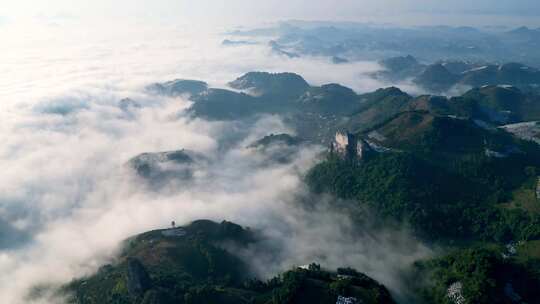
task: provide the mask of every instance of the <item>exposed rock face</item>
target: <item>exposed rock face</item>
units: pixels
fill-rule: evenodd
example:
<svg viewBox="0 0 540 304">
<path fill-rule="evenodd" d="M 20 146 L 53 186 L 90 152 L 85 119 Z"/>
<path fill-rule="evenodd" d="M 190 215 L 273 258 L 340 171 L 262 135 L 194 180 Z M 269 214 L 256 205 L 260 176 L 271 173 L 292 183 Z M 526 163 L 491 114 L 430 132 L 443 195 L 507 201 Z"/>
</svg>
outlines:
<svg viewBox="0 0 540 304">
<path fill-rule="evenodd" d="M 346 159 L 351 160 L 355 160 L 364 158 L 370 153 L 374 151 L 369 144 L 363 139 L 359 138 L 355 135 L 348 132 L 342 133 L 343 132 L 338 132 L 335 137 L 334 141 L 331 145 L 331 152 L 336 154 Z"/>
<path fill-rule="evenodd" d="M 463 286 L 461 282 L 455 282 L 448 288 L 447 292 L 447 296 L 453 303 L 458 304 L 464 304 L 467 302 L 464 296 L 463 295 Z"/>
<path fill-rule="evenodd" d="M 377 152 L 376 149 L 373 148 L 370 143 L 369 143 L 365 140 L 361 138 L 358 141 L 357 145 L 357 149 L 356 154 L 358 159 L 363 159 L 367 157 L 371 154 L 375 152 Z"/>
<path fill-rule="evenodd" d="M 152 283 L 150 278 L 146 270 L 139 260 L 130 257 L 127 261 L 127 270 L 126 279 L 127 287 L 129 294 L 133 297 L 140 297 L 144 295 L 144 293 L 152 287 Z"/>
<path fill-rule="evenodd" d="M 337 132 L 339 133 L 336 133 L 334 142 L 332 144 L 333 151 L 340 155 L 344 155 L 343 156 L 347 155 L 349 151 L 357 150 L 356 149 L 356 139 L 353 134 L 347 133 L 349 132 L 345 133 Z"/>
</svg>

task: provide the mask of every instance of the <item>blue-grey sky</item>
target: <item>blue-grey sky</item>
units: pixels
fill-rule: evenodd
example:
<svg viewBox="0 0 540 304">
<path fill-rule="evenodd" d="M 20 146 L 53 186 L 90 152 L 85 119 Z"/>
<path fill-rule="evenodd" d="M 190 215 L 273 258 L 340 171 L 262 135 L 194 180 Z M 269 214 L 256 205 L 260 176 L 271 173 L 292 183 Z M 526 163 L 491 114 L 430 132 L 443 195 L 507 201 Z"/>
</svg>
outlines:
<svg viewBox="0 0 540 304">
<path fill-rule="evenodd" d="M 151 83 L 179 78 L 206 80 L 217 88 L 248 71 L 293 72 L 301 74 L 310 84 L 341 83 L 362 93 L 388 85 L 372 77 L 381 67 L 373 62 L 353 62 L 339 66 L 324 58 L 301 57 L 292 59 L 272 55 L 265 44 L 233 48 L 221 47 L 222 36 L 206 35 L 202 29 L 205 25 L 232 26 L 292 19 L 370 21 L 376 22 L 473 25 L 477 23 L 515 26 L 524 24 L 539 27 L 540 0 L 189 0 L 0 0 L 0 36 L 2 40 L 0 67 L 0 169 L 0 223 L 8 223 L 24 236 L 28 233 L 33 241 L 24 246 L 0 252 L 0 273 L 10 273 L 0 277 L 0 303 L 26 304 L 30 293 L 37 286 L 58 286 L 96 270 L 98 266 L 111 260 L 122 240 L 139 232 L 158 228 L 170 222 L 172 213 L 179 224 L 201 218 L 226 219 L 259 229 L 272 223 L 272 234 L 291 251 L 279 255 L 291 257 L 280 261 L 279 267 L 289 267 L 324 257 L 328 268 L 346 264 L 366 272 L 391 288 L 396 271 L 429 254 L 429 250 L 400 233 L 398 243 L 394 234 L 387 231 L 380 237 L 371 233 L 368 241 L 348 241 L 328 245 L 328 240 L 342 240 L 348 222 L 340 215 L 321 212 L 308 216 L 300 212 L 291 212 L 289 199 L 302 194 L 300 175 L 315 161 L 318 149 L 308 148 L 295 163 L 276 167 L 260 166 L 261 158 L 244 149 L 246 144 L 271 133 L 291 132 L 277 117 L 264 118 L 250 130 L 240 130 L 239 134 L 251 133 L 237 149 L 223 153 L 220 142 L 239 127 L 235 124 L 213 123 L 183 118 L 180 114 L 189 104 L 182 100 L 149 96 L 142 88 Z M 197 151 L 207 156 L 209 168 L 197 171 L 197 177 L 188 189 L 172 188 L 158 195 L 126 175 L 126 161 L 143 152 L 178 150 L 183 148 Z M 125 97 L 133 98 L 143 106 L 128 115 L 119 109 L 118 102 Z M 239 156 L 243 164 L 237 167 Z"/>
<path fill-rule="evenodd" d="M 49 0 L 45 1 L 25 0 L 1 0 L 0 15 L 12 20 L 39 15 L 52 17 L 63 16 L 70 16 L 78 18 L 127 18 L 131 17 L 191 22 L 233 23 L 239 24 L 290 19 L 359 20 L 368 16 L 381 16 L 385 22 L 391 21 L 399 23 L 406 19 L 407 15 L 421 14 L 425 16 L 424 23 L 441 22 L 440 15 L 462 16 L 464 24 L 476 21 L 469 15 L 490 15 L 493 24 L 504 23 L 502 16 L 522 17 L 540 15 L 540 0 L 436 0 L 280 0 L 266 0 L 262 1 L 244 0 L 117 0 Z"/>
</svg>

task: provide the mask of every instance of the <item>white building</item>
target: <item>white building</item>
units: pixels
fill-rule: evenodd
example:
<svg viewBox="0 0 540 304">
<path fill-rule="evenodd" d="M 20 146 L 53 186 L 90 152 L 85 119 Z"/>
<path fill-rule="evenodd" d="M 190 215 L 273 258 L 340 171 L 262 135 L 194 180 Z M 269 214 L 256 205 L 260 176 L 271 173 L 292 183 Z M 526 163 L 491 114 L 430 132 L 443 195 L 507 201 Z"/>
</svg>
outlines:
<svg viewBox="0 0 540 304">
<path fill-rule="evenodd" d="M 447 297 L 451 300 L 456 304 L 465 304 L 466 300 L 464 296 L 463 295 L 463 286 L 461 282 L 456 282 L 449 286 L 447 290 Z"/>
<path fill-rule="evenodd" d="M 336 304 L 361 304 L 360 300 L 359 302 L 355 297 L 348 297 L 338 296 Z"/>
</svg>

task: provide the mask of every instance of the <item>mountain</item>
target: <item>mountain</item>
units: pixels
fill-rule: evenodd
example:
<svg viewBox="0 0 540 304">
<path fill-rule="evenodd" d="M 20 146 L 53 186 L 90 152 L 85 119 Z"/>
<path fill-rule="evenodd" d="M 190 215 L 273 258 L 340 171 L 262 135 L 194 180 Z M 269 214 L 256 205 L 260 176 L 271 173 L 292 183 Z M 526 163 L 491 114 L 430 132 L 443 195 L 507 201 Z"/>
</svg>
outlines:
<svg viewBox="0 0 540 304">
<path fill-rule="evenodd" d="M 329 133 L 323 131 L 330 128 L 345 115 L 361 106 L 360 98 L 352 89 L 336 84 L 328 84 L 317 87 L 312 87 L 299 75 L 292 73 L 280 73 L 250 72 L 229 83 L 232 88 L 243 92 L 221 89 L 209 88 L 196 94 L 191 94 L 190 99 L 194 102 L 187 111 L 190 116 L 213 120 L 242 120 L 266 114 L 279 114 L 294 127 L 297 132 L 305 139 L 318 141 L 326 139 Z M 167 90 L 159 92 L 168 95 Z"/>
<path fill-rule="evenodd" d="M 60 294 L 68 297 L 69 303 L 100 304 L 126 303 L 157 304 L 182 303 L 191 304 L 200 303 L 245 304 L 299 303 L 334 304 L 340 295 L 367 304 L 391 304 L 395 303 L 387 289 L 376 281 L 350 268 L 340 268 L 337 272 L 325 270 L 316 264 L 293 269 L 265 282 L 255 279 L 248 265 L 235 255 L 229 248 L 244 249 L 257 244 L 259 238 L 258 233 L 229 222 L 216 223 L 206 220 L 198 220 L 186 226 L 152 231 L 138 235 L 126 240 L 123 251 L 113 263 L 102 267 L 96 274 L 75 280 L 61 289 Z"/>
<path fill-rule="evenodd" d="M 540 120 L 540 95 L 531 91 L 524 91 L 516 87 L 506 85 L 484 86 L 470 90 L 461 96 L 449 97 L 426 95 L 413 97 L 396 88 L 380 89 L 374 92 L 359 95 L 349 88 L 336 84 L 328 84 L 320 86 L 310 86 L 301 76 L 291 73 L 280 73 L 250 72 L 229 83 L 232 87 L 246 92 L 209 88 L 190 97 L 193 103 L 187 112 L 194 117 L 216 120 L 243 120 L 266 114 L 278 114 L 305 140 L 328 144 L 334 134 L 341 129 L 356 132 L 368 129 L 402 112 L 411 111 L 426 111 L 441 116 L 449 116 L 470 119 L 486 128 L 493 128 L 507 124 Z M 443 89 L 439 82 L 441 77 L 452 75 L 443 88 L 447 89 L 452 83 L 460 84 L 457 76 L 449 72 L 442 63 L 428 67 L 416 81 L 439 91 Z M 513 69 L 526 70 L 519 66 L 504 65 L 495 69 L 499 75 L 511 74 Z M 490 68 L 478 68 L 474 71 L 470 70 L 461 75 L 479 75 L 490 71 Z M 453 69 L 460 70 L 455 65 Z"/>
<path fill-rule="evenodd" d="M 306 55 L 317 56 L 347 56 L 351 61 L 372 60 L 377 61 L 392 57 L 404 57 L 410 55 L 428 62 L 435 62 L 443 58 L 450 60 L 460 60 L 472 62 L 493 62 L 516 61 L 539 67 L 539 57 L 535 51 L 540 43 L 539 30 L 523 27 L 510 32 L 503 29 L 487 29 L 462 26 L 458 27 L 444 26 L 424 26 L 412 28 L 408 27 L 380 26 L 363 23 L 335 22 L 309 22 L 299 23 L 295 21 L 287 21 L 274 28 L 276 32 L 274 38 L 281 47 L 292 53 L 302 56 Z"/>
<path fill-rule="evenodd" d="M 205 161 L 205 157 L 195 152 L 186 150 L 180 150 L 176 151 L 172 151 L 151 153 L 144 153 L 134 157 L 128 161 L 127 166 L 131 168 L 141 177 L 145 179 L 154 185 L 159 185 L 172 180 L 180 180 L 185 181 L 191 178 L 196 167 L 201 165 Z"/>
<path fill-rule="evenodd" d="M 536 86 L 540 85 L 540 70 L 517 63 L 508 63 L 501 65 L 489 65 L 480 67 L 463 72 L 460 83 L 477 87 L 488 85 L 500 85 L 527 86 Z"/>
<path fill-rule="evenodd" d="M 406 56 L 402 56 L 385 59 L 380 62 L 381 65 L 393 72 L 399 72 L 409 70 L 416 70 L 422 66 L 412 55 L 408 55 Z"/>
<path fill-rule="evenodd" d="M 230 294 L 234 294 L 233 290 L 224 291 L 197 289 L 197 286 L 203 287 L 205 282 L 211 281 L 215 284 L 240 284 L 245 277 L 248 266 L 238 258 L 217 246 L 216 242 L 230 242 L 244 247 L 255 239 L 253 233 L 235 224 L 227 222 L 218 223 L 203 220 L 193 222 L 189 226 L 147 232 L 129 239 L 125 242 L 124 250 L 113 264 L 104 266 L 93 276 L 76 280 L 64 288 L 72 295 L 71 303 L 148 303 L 150 299 L 157 298 L 153 303 L 172 303 L 179 300 L 208 296 L 226 299 Z"/>
<path fill-rule="evenodd" d="M 307 90 L 304 94 L 300 96 L 297 102 L 300 103 L 300 108 L 304 111 L 309 111 L 325 115 L 333 115 L 347 114 L 360 107 L 359 97 L 352 89 L 336 84 L 327 84 L 320 87 L 313 87 Z"/>
<path fill-rule="evenodd" d="M 442 256 L 419 262 L 415 265 L 416 279 L 428 279 L 429 283 L 422 285 L 411 279 L 412 284 L 411 288 L 417 289 L 419 294 L 422 294 L 427 303 L 446 303 L 449 299 L 454 303 L 536 303 L 540 298 L 540 292 L 536 286 L 540 283 L 538 274 L 531 270 L 532 264 L 522 263 L 514 254 L 507 252 L 516 250 L 516 245 L 512 244 L 505 248 L 505 246 L 484 246 L 458 250 L 454 249 Z"/>
<path fill-rule="evenodd" d="M 298 137 L 287 134 L 271 134 L 256 141 L 248 146 L 248 148 L 259 152 L 267 158 L 267 162 L 271 164 L 276 163 L 290 163 L 298 153 L 300 148 L 305 142 L 304 140 Z"/>
<path fill-rule="evenodd" d="M 229 86 L 234 89 L 246 91 L 258 96 L 265 95 L 284 97 L 298 97 L 311 87 L 301 76 L 293 73 L 278 73 L 256 72 L 250 72 L 229 83 Z"/>
<path fill-rule="evenodd" d="M 472 89 L 462 95 L 449 98 L 445 97 L 425 95 L 414 98 L 407 106 L 407 110 L 423 110 L 440 115 L 452 116 L 471 119 L 487 128 L 508 124 L 540 120 L 540 96 L 530 93 L 526 93 L 515 87 L 504 85 L 498 85 L 494 86 L 484 86 Z"/>
<path fill-rule="evenodd" d="M 406 110 L 409 111 L 426 111 L 441 116 L 456 117 L 466 119 L 474 119 L 478 118 L 476 115 L 476 100 L 470 100 L 460 96 L 448 98 L 443 96 L 423 95 L 415 98 L 407 105 Z"/>
<path fill-rule="evenodd" d="M 189 113 L 195 116 L 208 119 L 221 120 L 225 120 L 238 119 L 249 116 L 263 113 L 265 110 L 265 105 L 254 97 L 244 93 L 239 93 L 232 91 L 221 89 L 209 89 L 209 90 L 199 95 L 192 97 L 194 103 L 189 110 Z"/>
<path fill-rule="evenodd" d="M 533 93 L 525 93 L 515 87 L 507 86 L 485 86 L 468 91 L 463 95 L 449 98 L 443 96 L 423 95 L 416 97 L 412 97 L 396 88 L 379 89 L 376 92 L 360 95 L 360 108 L 343 117 L 344 122 L 339 127 L 355 132 L 370 128 L 401 112 L 412 111 L 426 111 L 441 116 L 449 116 L 467 119 L 471 119 L 487 128 L 492 128 L 506 124 L 540 120 L 540 96 Z"/>
<path fill-rule="evenodd" d="M 508 63 L 500 65 L 496 64 L 475 64 L 467 62 L 457 61 L 445 61 L 427 66 L 423 72 L 419 74 L 414 78 L 414 82 L 423 88 L 431 92 L 439 93 L 443 93 L 456 85 L 475 87 L 481 87 L 487 85 L 508 85 L 515 86 L 525 91 L 536 91 L 540 86 L 540 70 L 518 63 Z M 407 76 L 401 76 L 396 79 L 403 79 Z"/>
<path fill-rule="evenodd" d="M 518 41 L 527 42 L 535 42 L 539 40 L 540 38 L 540 31 L 537 29 L 531 29 L 525 26 L 520 27 L 507 32 L 506 36 L 516 40 Z"/>
<path fill-rule="evenodd" d="M 440 93 L 449 90 L 452 86 L 456 84 L 459 78 L 458 76 L 452 73 L 441 64 L 434 64 L 429 66 L 418 76 L 414 80 L 415 83 L 431 91 Z"/>
<path fill-rule="evenodd" d="M 491 64 L 481 61 L 445 60 L 440 60 L 433 64 L 427 65 L 420 64 L 414 57 L 410 56 L 404 57 L 393 57 L 380 61 L 381 66 L 385 68 L 385 71 L 375 73 L 375 77 L 381 78 L 390 81 L 404 81 L 408 79 L 413 79 L 413 82 L 428 91 L 434 93 L 445 93 L 451 88 L 455 86 L 468 87 L 479 87 L 487 85 L 508 85 L 515 86 L 524 91 L 537 92 L 540 87 L 540 71 L 536 68 L 519 63 Z"/>
<path fill-rule="evenodd" d="M 428 112 L 415 111 L 400 113 L 381 123 L 356 135 L 363 140 L 362 149 L 371 148 L 372 153 L 367 154 L 357 161 L 351 162 L 330 153 L 325 161 L 315 166 L 306 177 L 311 189 L 317 193 L 329 192 L 342 198 L 355 201 L 358 206 L 368 205 L 384 217 L 409 222 L 418 234 L 432 240 L 481 240 L 540 239 L 540 229 L 529 229 L 540 220 L 540 215 L 518 208 L 512 208 L 515 198 L 512 191 L 535 192 L 536 175 L 526 168 L 536 168 L 540 163 L 540 148 L 533 143 L 520 141 L 504 131 L 496 130 L 491 131 L 479 126 L 473 120 L 439 116 Z"/>
<path fill-rule="evenodd" d="M 504 124 L 528 121 L 540 120 L 540 96 L 533 94 L 526 94 L 517 88 L 510 86 L 484 86 L 484 87 L 473 89 L 463 95 L 464 99 L 474 100 L 477 117 L 496 124 Z"/>
<path fill-rule="evenodd" d="M 300 55 L 294 52 L 285 50 L 287 48 L 283 46 L 282 46 L 278 43 L 275 41 L 270 41 L 268 44 L 272 52 L 273 53 L 277 55 L 289 58 L 297 58 L 301 57 Z"/>
<path fill-rule="evenodd" d="M 480 61 L 446 60 L 440 60 L 433 64 L 427 65 L 420 64 L 413 56 L 407 56 L 403 57 L 393 57 L 385 59 L 379 62 L 385 70 L 374 74 L 374 76 L 389 81 L 398 82 L 413 78 L 413 82 L 428 91 L 434 93 L 445 93 L 451 88 L 458 85 L 465 87 L 479 87 L 487 85 L 510 85 L 515 86 L 525 91 L 537 91 L 540 87 L 540 70 L 520 63 L 491 64 Z"/>
<path fill-rule="evenodd" d="M 466 61 L 454 60 L 447 60 L 439 62 L 448 70 L 448 71 L 454 74 L 461 74 L 467 71 L 477 68 L 481 66 L 480 64 Z"/>
<path fill-rule="evenodd" d="M 391 86 L 390 88 L 380 89 L 374 92 L 361 95 L 360 100 L 361 105 L 358 110 L 351 113 L 347 118 L 346 122 L 339 126 L 342 128 L 353 131 L 357 131 L 371 127 L 376 124 L 381 122 L 404 110 L 413 98 L 409 95 L 399 89 Z"/>
<path fill-rule="evenodd" d="M 190 95 L 196 95 L 200 94 L 204 92 L 208 89 L 208 85 L 206 82 L 194 80 L 177 79 L 177 80 L 170 81 L 162 83 L 153 84 L 147 87 L 147 90 L 153 93 L 158 94 L 170 96 L 178 96 L 187 94 Z"/>
<path fill-rule="evenodd" d="M 484 139 L 488 137 L 487 131 L 479 127 L 471 121 L 447 117 L 448 116 L 436 116 L 427 112 L 422 112 L 413 111 L 409 112 L 402 112 L 389 120 L 366 132 L 375 132 L 379 134 L 371 139 L 381 145 L 390 149 L 414 151 L 412 150 L 444 151 L 445 153 L 460 152 L 478 152 L 482 153 L 484 149 L 485 145 Z"/>
<path fill-rule="evenodd" d="M 425 65 L 419 63 L 416 58 L 410 55 L 405 56 L 391 57 L 379 61 L 379 63 L 385 70 L 374 75 L 379 78 L 385 79 L 391 81 L 400 81 L 405 79 L 414 77 L 419 75 L 426 67 Z"/>
<path fill-rule="evenodd" d="M 290 73 L 277 74 L 255 72 L 244 75 L 229 84 L 235 89 L 248 92 L 209 88 L 204 83 L 177 81 L 161 84 L 157 93 L 172 96 L 188 94 L 193 103 L 187 112 L 195 117 L 246 122 L 257 115 L 278 114 L 300 137 L 284 134 L 271 134 L 250 144 L 244 151 L 266 166 L 289 162 L 303 146 L 315 142 L 331 147 L 303 177 L 313 196 L 330 194 L 342 200 L 324 200 L 351 214 L 352 230 L 367 211 L 381 223 L 390 223 L 405 227 L 421 240 L 442 249 L 432 257 L 418 261 L 396 279 L 427 303 L 537 303 L 540 298 L 536 289 L 540 275 L 540 210 L 539 203 L 540 148 L 534 140 L 536 120 L 540 120 L 540 96 L 509 85 L 482 86 L 455 97 L 425 95 L 413 97 L 394 87 L 359 95 L 349 88 L 336 84 L 310 86 L 301 76 Z M 266 281 L 257 278 L 247 257 L 253 254 L 275 254 L 264 234 L 229 222 L 216 223 L 208 220 L 200 220 L 184 226 L 146 232 L 126 240 L 118 257 L 95 273 L 76 279 L 58 292 L 72 303 L 134 303 L 138 304 L 199 303 L 271 304 L 278 303 L 395 303 L 385 286 L 351 268 L 329 270 L 313 264 L 294 268 Z M 195 169 L 207 160 L 192 150 L 138 154 L 127 165 L 142 178 L 157 184 L 170 180 L 189 181 Z M 519 65 L 504 65 L 495 69 L 474 67 L 472 71 L 467 64 L 442 62 L 426 68 L 419 78 L 428 82 L 465 69 L 464 75 L 498 75 L 498 80 L 525 69 Z M 128 111 L 141 105 L 127 98 L 118 105 Z M 299 200 L 298 204 L 310 204 L 310 211 L 317 212 L 316 201 Z M 404 57 L 405 66 L 414 59 Z"/>
<path fill-rule="evenodd" d="M 134 109 L 140 108 L 141 106 L 141 104 L 134 100 L 130 98 L 125 98 L 121 100 L 120 100 L 118 104 L 119 108 L 126 112 L 128 112 Z"/>
<path fill-rule="evenodd" d="M 267 149 L 274 145 L 295 146 L 301 145 L 303 141 L 301 138 L 289 135 L 290 134 L 271 134 L 263 138 L 256 141 L 248 146 L 251 148 L 263 149 Z"/>
</svg>

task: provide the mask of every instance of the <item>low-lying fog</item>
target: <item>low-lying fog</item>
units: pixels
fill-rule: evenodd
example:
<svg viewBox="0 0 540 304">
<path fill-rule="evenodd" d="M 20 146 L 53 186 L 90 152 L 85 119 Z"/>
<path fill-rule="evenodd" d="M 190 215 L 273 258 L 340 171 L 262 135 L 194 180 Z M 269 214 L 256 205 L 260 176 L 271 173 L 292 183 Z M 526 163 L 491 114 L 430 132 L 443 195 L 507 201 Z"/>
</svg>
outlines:
<svg viewBox="0 0 540 304">
<path fill-rule="evenodd" d="M 267 246 L 274 246 L 276 255 L 268 256 L 243 251 L 261 277 L 269 276 L 290 267 L 315 261 L 328 267 L 353 266 L 386 284 L 397 294 L 400 290 L 399 273 L 412 261 L 431 253 L 404 231 L 367 231 L 360 235 L 351 232 L 348 216 L 326 207 L 311 213 L 298 208 L 294 201 L 308 196 L 301 177 L 316 160 L 323 147 L 305 146 L 290 164 L 265 165 L 263 157 L 245 146 L 270 133 L 291 132 L 278 117 L 263 117 L 251 125 L 193 120 L 181 114 L 190 102 L 182 98 L 167 98 L 146 94 L 142 88 L 149 83 L 179 78 L 200 79 L 218 88 L 249 70 L 297 72 L 313 85 L 336 82 L 349 86 L 359 92 L 367 92 L 387 85 L 367 76 L 380 68 L 374 61 L 335 65 L 326 58 L 306 58 L 292 59 L 273 55 L 265 45 L 221 47 L 223 37 L 215 34 L 191 34 L 186 29 L 171 27 L 126 29 L 95 33 L 90 30 L 72 30 L 52 25 L 31 27 L 21 35 L 3 29 L 3 59 L 0 63 L 0 169 L 0 273 L 0 303 L 28 303 L 25 298 L 31 287 L 42 284 L 62 284 L 77 276 L 91 273 L 114 256 L 120 241 L 132 235 L 152 229 L 166 227 L 172 220 L 183 223 L 202 218 L 233 221 L 243 225 L 262 229 L 268 237 Z M 198 171 L 188 187 L 180 181 L 156 192 L 148 188 L 124 165 L 129 159 L 143 152 L 178 150 L 184 148 L 205 154 L 211 160 Z M 119 107 L 119 101 L 128 96 L 143 106 L 128 113 Z M 230 147 L 222 150 L 222 143 L 232 137 L 240 138 Z M 333 198 L 316 198 L 330 203 Z"/>
</svg>

